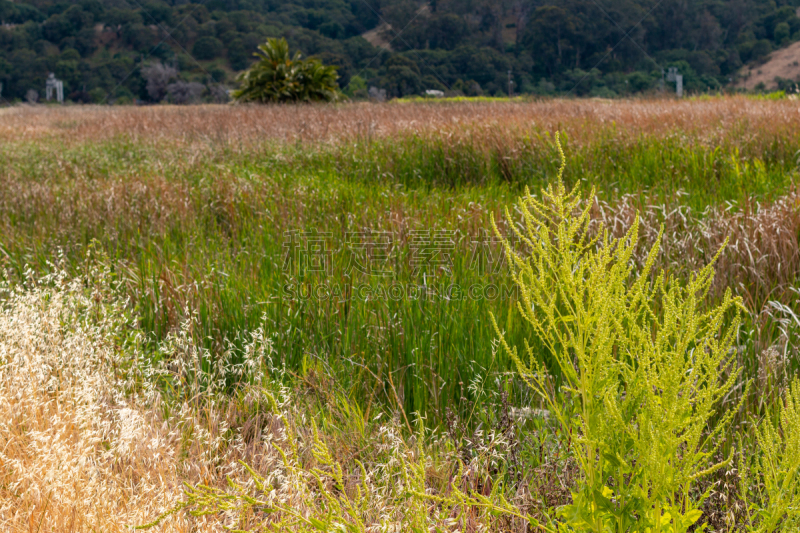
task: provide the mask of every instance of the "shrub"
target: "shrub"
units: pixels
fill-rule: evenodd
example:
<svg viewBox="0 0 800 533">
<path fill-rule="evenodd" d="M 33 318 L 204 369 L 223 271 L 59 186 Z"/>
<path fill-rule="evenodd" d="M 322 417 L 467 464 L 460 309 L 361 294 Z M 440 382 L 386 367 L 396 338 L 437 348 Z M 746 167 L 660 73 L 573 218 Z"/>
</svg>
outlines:
<svg viewBox="0 0 800 533">
<path fill-rule="evenodd" d="M 214 103 L 227 103 L 230 98 L 227 89 L 223 85 L 219 84 L 213 84 L 208 87 L 209 95 L 211 99 Z"/>
<path fill-rule="evenodd" d="M 99 87 L 95 87 L 95 88 L 87 92 L 90 98 L 92 103 L 99 104 L 105 102 L 107 98 L 107 94 L 105 90 Z"/>
<path fill-rule="evenodd" d="M 353 75 L 345 89 L 346 94 L 351 98 L 365 98 L 368 96 L 367 92 L 367 88 L 366 81 L 362 77 L 358 75 Z"/>
<path fill-rule="evenodd" d="M 492 220 L 495 232 L 502 239 L 514 281 L 521 295 L 517 307 L 536 342 L 525 344 L 524 354 L 508 345 L 492 314 L 495 329 L 524 381 L 538 393 L 564 428 L 578 427 L 575 458 L 584 474 L 570 504 L 558 510 L 562 519 L 576 530 L 598 532 L 653 531 L 685 532 L 702 514 L 692 496 L 696 480 L 729 462 L 709 463 L 716 451 L 715 439 L 729 425 L 734 409 L 710 425 L 716 407 L 740 375 L 728 355 L 738 331 L 740 301 L 727 292 L 719 305 L 705 312 L 702 305 L 713 281 L 713 263 L 694 273 L 685 284 L 652 271 L 661 239 L 660 234 L 641 270 L 635 273 L 632 259 L 638 240 L 638 217 L 623 238 L 610 238 L 607 230 L 590 228 L 590 202 L 583 202 L 576 189 L 568 193 L 561 179 L 564 157 L 559 143 L 562 165 L 557 182 L 543 191 L 541 201 L 527 191 L 516 206 L 523 220 L 517 224 L 506 210 L 509 226 L 525 248 L 517 252 Z M 560 388 L 553 375 L 560 375 Z"/>
<path fill-rule="evenodd" d="M 241 39 L 234 39 L 228 47 L 227 54 L 231 68 L 237 71 L 244 70 L 249 65 L 249 56 Z"/>
<path fill-rule="evenodd" d="M 195 43 L 192 49 L 192 53 L 195 58 L 199 60 L 211 60 L 219 56 L 223 52 L 224 47 L 221 41 L 214 37 L 206 36 L 198 39 Z"/>
<path fill-rule="evenodd" d="M 786 22 L 781 22 L 775 26 L 774 33 L 774 41 L 782 46 L 788 43 L 790 36 L 791 32 L 789 24 Z"/>
<path fill-rule="evenodd" d="M 168 85 L 167 88 L 171 101 L 176 104 L 183 105 L 194 103 L 199 100 L 206 88 L 202 83 L 196 82 L 190 82 L 178 81 Z"/>
<path fill-rule="evenodd" d="M 196 517 L 215 515 L 228 522 L 224 527 L 237 531 L 289 531 L 302 533 L 327 532 L 368 533 L 374 531 L 409 531 L 413 532 L 465 530 L 468 523 L 479 531 L 499 531 L 503 523 L 516 522 L 524 530 L 555 531 L 520 510 L 505 498 L 503 483 L 499 481 L 486 493 L 463 489 L 466 473 L 463 463 L 452 476 L 444 492 L 438 493 L 431 490 L 426 478 L 433 459 L 421 445 L 424 429 L 420 434 L 417 446 L 409 447 L 394 435 L 384 434 L 386 462 L 369 470 L 358 460 L 354 471 L 346 472 L 323 439 L 316 423 L 312 419 L 308 445 L 304 444 L 298 428 L 279 407 L 280 403 L 268 392 L 264 392 L 272 409 L 273 423 L 279 424 L 284 438 L 273 440 L 273 468 L 262 475 L 245 463 L 241 463 L 249 475 L 247 480 L 237 481 L 228 476 L 227 487 L 220 488 L 201 483 L 184 485 L 184 499 L 148 524 L 139 525 L 136 529 L 148 529 L 158 525 L 167 517 L 180 512 Z"/>
<path fill-rule="evenodd" d="M 146 89 L 149 97 L 155 102 L 159 102 L 166 96 L 168 85 L 178 76 L 178 72 L 175 67 L 157 62 L 142 67 L 142 75 L 146 82 Z"/>
</svg>

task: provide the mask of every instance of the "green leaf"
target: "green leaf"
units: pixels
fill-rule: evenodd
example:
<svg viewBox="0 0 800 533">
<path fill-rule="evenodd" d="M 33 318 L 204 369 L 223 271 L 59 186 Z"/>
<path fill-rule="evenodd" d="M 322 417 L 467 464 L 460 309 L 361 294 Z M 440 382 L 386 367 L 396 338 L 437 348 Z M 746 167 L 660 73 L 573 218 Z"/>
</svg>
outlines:
<svg viewBox="0 0 800 533">
<path fill-rule="evenodd" d="M 324 522 L 318 519 L 313 517 L 309 517 L 308 520 L 315 528 L 321 531 L 328 531 L 328 525 Z"/>
</svg>

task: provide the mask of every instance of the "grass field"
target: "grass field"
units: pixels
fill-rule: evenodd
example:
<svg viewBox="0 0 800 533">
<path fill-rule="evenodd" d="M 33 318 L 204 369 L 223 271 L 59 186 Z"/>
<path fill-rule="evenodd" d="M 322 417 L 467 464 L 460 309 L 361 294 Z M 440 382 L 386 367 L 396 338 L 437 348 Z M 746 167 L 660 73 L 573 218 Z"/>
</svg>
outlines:
<svg viewBox="0 0 800 533">
<path fill-rule="evenodd" d="M 150 521 L 182 495 L 180 482 L 223 487 L 226 473 L 254 482 L 237 460 L 244 460 L 264 476 L 283 467 L 285 494 L 278 498 L 288 530 L 316 530 L 285 509 L 338 517 L 300 466 L 309 460 L 335 479 L 336 463 L 355 473 L 358 460 L 370 467 L 370 502 L 362 520 L 390 531 L 425 529 L 523 531 L 522 518 L 491 519 L 466 488 L 459 508 L 474 509 L 465 518 L 442 502 L 394 494 L 390 480 L 400 478 L 441 495 L 460 459 L 468 468 L 463 486 L 487 498 L 503 475 L 508 504 L 541 519 L 554 506 L 569 502 L 577 467 L 570 456 L 568 429 L 527 414 L 541 408 L 498 341 L 488 314 L 493 313 L 510 345 L 536 341 L 515 307 L 521 296 L 490 220 L 493 216 L 503 237 L 514 233 L 502 213 L 529 187 L 534 194 L 554 181 L 560 162 L 554 134 L 561 132 L 566 158 L 564 181 L 587 195 L 592 228 L 601 222 L 620 238 L 641 213 L 640 242 L 630 259 L 638 272 L 646 267 L 648 249 L 665 229 L 655 267 L 678 281 L 711 261 L 725 241 L 707 303 L 722 303 L 727 286 L 743 301 L 742 322 L 731 353 L 742 374 L 715 407 L 714 421 L 733 409 L 735 429 L 719 435 L 721 455 L 757 442 L 755 420 L 778 420 L 780 399 L 798 368 L 800 192 L 797 187 L 800 146 L 800 111 L 795 101 L 758 101 L 742 97 L 695 100 L 468 102 L 279 107 L 17 107 L 0 109 L 0 253 L 7 293 L 0 360 L 29 362 L 5 373 L 2 392 L 10 423 L 0 433 L 0 523 L 19 531 L 112 531 Z M 702 486 L 715 489 L 702 511 L 714 530 L 726 530 L 741 512 L 723 475 Z M 292 450 L 293 437 L 302 443 L 288 463 L 257 446 L 269 434 Z M 213 519 L 177 514 L 158 527 L 180 530 L 212 526 Z M 34 459 L 61 430 L 76 440 L 48 459 Z M 218 515 L 255 529 L 259 510 L 236 508 Z M 81 470 L 90 448 L 104 455 L 93 474 Z M 107 495 L 126 503 L 104 509 L 87 504 Z M 61 395 L 76 399 L 63 412 L 49 403 Z M 48 479 L 60 479 L 62 496 L 47 495 Z M 262 420 L 267 412 L 279 413 L 289 429 Z M 551 364 L 555 388 L 569 379 Z M 422 419 L 429 435 L 413 443 Z"/>
</svg>

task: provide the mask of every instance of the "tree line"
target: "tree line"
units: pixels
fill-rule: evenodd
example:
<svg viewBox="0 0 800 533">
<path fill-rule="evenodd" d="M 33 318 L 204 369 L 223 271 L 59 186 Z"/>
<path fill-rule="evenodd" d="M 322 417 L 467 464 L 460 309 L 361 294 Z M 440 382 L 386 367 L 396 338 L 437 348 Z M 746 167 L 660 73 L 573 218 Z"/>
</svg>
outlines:
<svg viewBox="0 0 800 533">
<path fill-rule="evenodd" d="M 510 91 L 520 93 L 611 97 L 655 90 L 661 85 L 663 68 L 678 67 L 688 91 L 720 90 L 733 81 L 744 64 L 761 61 L 773 50 L 800 39 L 799 0 L 456 0 L 208 0 L 198 4 L 180 0 L 135 2 L 123 0 L 35 0 L 23 1 L 0 0 L 0 97 L 7 101 L 27 98 L 31 90 L 42 96 L 49 71 L 63 81 L 68 99 L 85 102 L 224 101 L 227 88 L 236 88 L 235 76 L 257 60 L 253 55 L 268 38 L 284 37 L 292 49 L 338 67 L 339 83 L 349 97 L 366 97 L 371 86 L 389 97 L 413 95 L 432 89 L 464 95 L 505 95 Z"/>
</svg>

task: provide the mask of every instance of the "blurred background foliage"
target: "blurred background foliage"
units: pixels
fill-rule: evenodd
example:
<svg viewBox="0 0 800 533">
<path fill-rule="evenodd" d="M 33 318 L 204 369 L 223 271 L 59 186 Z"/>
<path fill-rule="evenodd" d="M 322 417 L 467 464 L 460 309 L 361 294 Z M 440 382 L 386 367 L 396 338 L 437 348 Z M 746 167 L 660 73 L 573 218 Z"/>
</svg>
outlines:
<svg viewBox="0 0 800 533">
<path fill-rule="evenodd" d="M 659 89 L 663 68 L 678 66 L 688 92 L 717 91 L 734 81 L 743 65 L 756 65 L 774 50 L 800 39 L 799 0 L 661 0 L 473 0 L 420 2 L 413 0 L 222 0 L 188 3 L 177 0 L 136 0 L 22 1 L 0 0 L 0 79 L 4 101 L 23 100 L 31 89 L 44 93 L 44 80 L 50 71 L 64 81 L 66 98 L 78 102 L 155 102 L 164 99 L 179 103 L 226 100 L 218 87 L 233 87 L 236 74 L 254 62 L 253 52 L 270 37 L 285 37 L 292 49 L 340 67 L 340 84 L 349 96 L 367 98 L 369 86 L 385 90 L 386 98 L 416 95 L 430 89 L 466 95 L 506 96 L 510 86 L 514 93 L 615 97 Z M 148 91 L 149 73 L 156 64 L 175 71 L 165 84 L 203 84 L 202 90 L 179 86 L 170 91 Z"/>
</svg>

